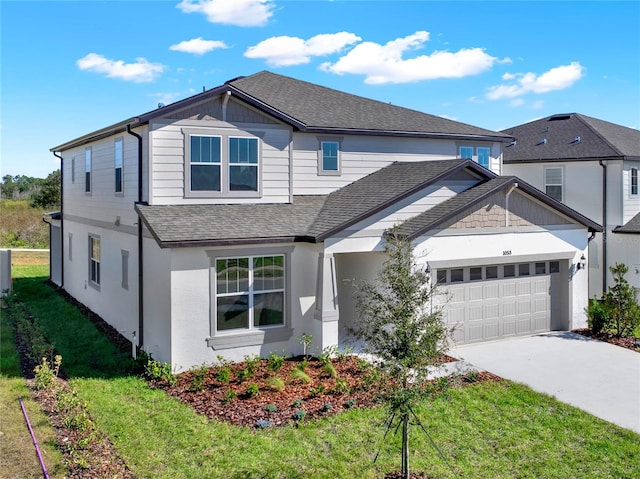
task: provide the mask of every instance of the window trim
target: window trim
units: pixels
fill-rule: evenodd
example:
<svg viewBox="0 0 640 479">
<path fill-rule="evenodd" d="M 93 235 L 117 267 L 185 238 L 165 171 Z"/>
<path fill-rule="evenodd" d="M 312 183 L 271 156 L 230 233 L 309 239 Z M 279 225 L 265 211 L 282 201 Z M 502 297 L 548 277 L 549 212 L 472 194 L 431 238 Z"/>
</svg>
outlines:
<svg viewBox="0 0 640 479">
<path fill-rule="evenodd" d="M 630 196 L 638 196 L 639 192 L 639 187 L 638 168 L 633 167 L 631 168 L 630 169 L 630 177 L 629 192 Z"/>
<path fill-rule="evenodd" d="M 565 192 L 564 181 L 565 177 L 564 172 L 564 166 L 544 166 L 543 171 L 543 175 L 544 193 L 560 202 L 564 202 L 565 198 Z M 547 183 L 547 170 L 559 170 L 561 173 L 561 180 L 560 184 L 552 183 Z M 556 198 L 548 193 L 546 188 L 550 186 L 559 186 L 561 189 L 561 199 Z"/>
<path fill-rule="evenodd" d="M 286 247 L 256 248 L 243 248 L 223 249 L 212 251 L 207 251 L 210 261 L 210 335 L 207 339 L 207 345 L 215 350 L 228 349 L 237 347 L 254 346 L 290 340 L 293 335 L 292 322 L 292 297 L 291 293 L 292 279 L 292 264 L 291 259 L 293 246 Z M 222 331 L 217 331 L 217 305 L 216 282 L 217 278 L 216 263 L 218 259 L 247 257 L 251 259 L 257 257 L 271 256 L 280 255 L 284 256 L 285 270 L 284 299 L 284 316 L 282 325 L 259 326 L 248 329 L 237 329 Z"/>
<path fill-rule="evenodd" d="M 182 128 L 184 156 L 183 160 L 184 170 L 184 198 L 214 198 L 227 197 L 250 198 L 260 198 L 262 194 L 262 166 L 263 162 L 262 147 L 262 135 L 258 132 L 246 132 L 238 130 Z M 192 136 L 205 137 L 220 137 L 220 191 L 212 190 L 191 190 L 191 140 Z M 243 190 L 230 190 L 230 177 L 229 144 L 231 138 L 249 138 L 257 140 L 257 191 Z"/>
<path fill-rule="evenodd" d="M 100 290 L 101 282 L 101 270 L 100 266 L 101 262 L 101 242 L 100 237 L 101 236 L 89 233 L 88 238 L 88 284 L 95 289 Z M 99 257 L 95 260 L 93 256 L 93 251 L 94 241 L 98 242 Z M 94 261 L 97 265 L 97 282 L 93 276 L 93 267 Z"/>
<path fill-rule="evenodd" d="M 458 144 L 457 157 L 461 159 L 468 159 L 485 168 L 491 171 L 491 156 L 492 146 L 482 146 L 463 144 Z M 488 154 L 488 163 L 486 166 L 480 163 L 479 158 L 479 150 L 487 150 Z M 462 149 L 468 149 L 471 151 L 471 155 L 467 155 L 462 153 Z"/>
<path fill-rule="evenodd" d="M 86 195 L 91 195 L 92 193 L 92 147 L 90 146 L 85 148 L 85 185 L 84 187 Z"/>
<path fill-rule="evenodd" d="M 317 170 L 318 176 L 342 176 L 342 145 L 343 137 L 318 137 Z M 323 145 L 326 143 L 335 143 L 337 146 L 337 170 L 324 170 L 324 152 Z"/>
<path fill-rule="evenodd" d="M 123 137 L 119 137 L 114 139 L 114 192 L 116 196 L 124 196 L 124 141 Z M 120 180 L 118 185 L 118 169 L 120 170 Z M 118 166 L 118 153 L 120 153 L 120 157 L 119 161 L 120 163 Z M 118 149 L 118 144 L 120 146 Z M 118 191 L 118 186 L 120 188 Z"/>
</svg>

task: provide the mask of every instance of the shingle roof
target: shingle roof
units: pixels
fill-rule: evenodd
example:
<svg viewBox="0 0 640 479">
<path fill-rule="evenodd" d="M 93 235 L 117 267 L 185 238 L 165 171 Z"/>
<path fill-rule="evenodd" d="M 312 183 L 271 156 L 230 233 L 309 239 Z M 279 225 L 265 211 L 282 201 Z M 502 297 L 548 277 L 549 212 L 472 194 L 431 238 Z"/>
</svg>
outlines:
<svg viewBox="0 0 640 479">
<path fill-rule="evenodd" d="M 406 108 L 366 98 L 266 71 L 262 71 L 249 76 L 236 78 L 209 90 L 162 107 L 127 119 L 54 147 L 49 151 L 62 151 L 125 131 L 128 125 L 132 128 L 145 124 L 157 117 L 165 117 L 172 112 L 181 110 L 228 92 L 260 109 L 301 130 L 317 132 L 337 132 L 358 134 L 418 136 L 476 139 L 486 139 L 507 142 L 512 138 L 506 134 L 481 128 Z"/>
<path fill-rule="evenodd" d="M 450 160 L 414 162 L 396 162 L 330 194 L 308 233 L 321 240 L 337 232 L 362 220 L 421 189 L 443 178 L 463 169 L 468 168 L 484 178 L 490 178 L 496 175 L 469 160 L 454 159 Z"/>
<path fill-rule="evenodd" d="M 227 84 L 277 111 L 281 114 L 298 122 L 302 129 L 366 130 L 393 133 L 416 133 L 454 135 L 488 136 L 507 141 L 509 137 L 504 134 L 383 102 L 377 101 L 266 71 L 262 71 L 253 75 L 229 81 Z"/>
<path fill-rule="evenodd" d="M 291 242 L 307 236 L 308 230 L 326 200 L 326 196 L 296 196 L 293 203 L 287 204 L 182 205 L 136 205 L 136 209 L 156 240 L 163 247 L 200 246 L 241 243 L 245 244 L 284 241 Z"/>
<path fill-rule="evenodd" d="M 502 131 L 514 137 L 515 143 L 504 148 L 503 163 L 577 159 L 589 160 L 611 158 L 640 158 L 640 130 L 629 128 L 576 113 L 558 114 L 507 129 Z"/>
<path fill-rule="evenodd" d="M 613 231 L 615 233 L 638 234 L 640 234 L 640 213 L 637 213 L 632 219 L 628 221 L 625 225 L 616 227 Z"/>
</svg>

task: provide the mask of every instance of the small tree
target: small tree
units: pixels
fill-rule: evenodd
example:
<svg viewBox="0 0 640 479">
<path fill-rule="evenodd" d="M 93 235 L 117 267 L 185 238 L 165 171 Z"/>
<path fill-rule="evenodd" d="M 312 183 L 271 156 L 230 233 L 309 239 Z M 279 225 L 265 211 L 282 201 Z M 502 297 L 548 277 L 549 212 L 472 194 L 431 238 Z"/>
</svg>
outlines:
<svg viewBox="0 0 640 479">
<path fill-rule="evenodd" d="M 640 307 L 637 302 L 638 291 L 630 285 L 624 276 L 628 271 L 628 267 L 624 264 L 617 263 L 614 267 L 609 268 L 614 277 L 615 284 L 609 287 L 607 292 L 604 297 L 604 302 L 610 314 L 610 319 L 615 330 L 616 336 L 629 335 L 640 325 Z"/>
<path fill-rule="evenodd" d="M 354 281 L 356 309 L 360 313 L 352 332 L 359 338 L 365 340 L 365 350 L 377 358 L 381 369 L 392 378 L 384 395 L 390 414 L 387 428 L 402 427 L 402 473 L 404 478 L 409 478 L 409 428 L 411 416 L 418 420 L 414 412 L 414 405 L 425 396 L 425 384 L 428 375 L 441 356 L 448 349 L 450 334 L 443 321 L 442 308 L 432 305 L 436 290 L 424 268 L 417 264 L 411 241 L 398 235 L 396 227 L 387 233 L 385 251 L 387 257 L 375 283 Z"/>
</svg>

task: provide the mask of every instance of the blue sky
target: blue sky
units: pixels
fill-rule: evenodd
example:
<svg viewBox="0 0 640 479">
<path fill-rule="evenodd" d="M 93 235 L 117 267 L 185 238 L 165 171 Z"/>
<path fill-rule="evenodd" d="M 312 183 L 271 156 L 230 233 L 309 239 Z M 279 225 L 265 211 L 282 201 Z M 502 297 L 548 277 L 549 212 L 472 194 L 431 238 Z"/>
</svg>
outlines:
<svg viewBox="0 0 640 479">
<path fill-rule="evenodd" d="M 236 77 L 266 70 L 497 131 L 555 113 L 577 112 L 633 128 L 640 128 L 640 1 L 609 2 L 579 1 L 530 2 L 476 1 L 351 1 L 265 0 L 25 1 L 1 0 L 0 4 L 1 32 L 0 110 L 1 174 L 44 177 L 60 165 L 49 149 L 79 136 L 192 95 Z"/>
</svg>

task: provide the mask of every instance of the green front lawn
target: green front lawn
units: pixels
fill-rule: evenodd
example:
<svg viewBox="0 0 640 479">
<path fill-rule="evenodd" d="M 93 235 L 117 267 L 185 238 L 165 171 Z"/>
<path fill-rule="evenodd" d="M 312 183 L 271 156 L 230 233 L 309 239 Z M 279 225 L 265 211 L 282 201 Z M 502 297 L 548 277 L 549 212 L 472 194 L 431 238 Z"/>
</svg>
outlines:
<svg viewBox="0 0 640 479">
<path fill-rule="evenodd" d="M 71 308 L 45 284 L 44 279 L 23 278 L 15 281 L 14 286 L 63 358 L 63 367 L 101 430 L 110 438 L 121 456 L 139 478 L 382 478 L 385 472 L 400 470 L 400 440 L 391 434 L 387 444 L 382 445 L 384 412 L 382 408 L 350 410 L 339 415 L 293 427 L 260 430 L 237 427 L 206 419 L 161 391 L 150 389 L 144 380 L 127 374 L 127 362 L 75 308 Z M 456 473 L 455 477 L 432 446 L 425 433 L 415 426 L 411 434 L 412 470 L 424 471 L 432 478 L 640 478 L 640 435 L 620 428 L 523 386 L 505 381 L 501 383 L 481 383 L 461 389 L 454 389 L 431 403 L 426 403 L 416 412 Z M 376 464 L 372 461 L 381 446 L 382 452 Z"/>
</svg>

